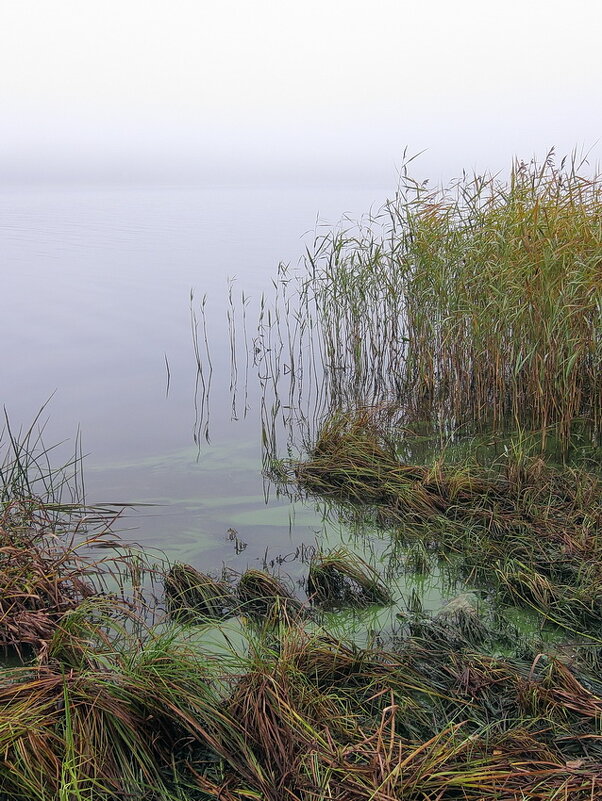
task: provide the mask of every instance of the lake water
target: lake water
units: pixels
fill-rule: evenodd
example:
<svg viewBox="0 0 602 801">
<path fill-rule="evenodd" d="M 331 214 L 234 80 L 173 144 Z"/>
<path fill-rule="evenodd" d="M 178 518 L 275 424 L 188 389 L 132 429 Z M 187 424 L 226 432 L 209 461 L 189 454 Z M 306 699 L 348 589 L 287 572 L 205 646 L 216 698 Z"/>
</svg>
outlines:
<svg viewBox="0 0 602 801">
<path fill-rule="evenodd" d="M 265 456 L 302 456 L 333 401 L 333 386 L 347 382 L 345 369 L 314 362 L 306 330 L 290 352 L 289 324 L 295 340 L 295 280 L 305 247 L 346 215 L 353 221 L 383 203 L 391 189 L 205 187 L 201 188 L 53 188 L 0 190 L 0 261 L 2 272 L 2 381 L 0 397 L 14 431 L 29 426 L 43 404 L 44 444 L 63 443 L 52 453 L 55 465 L 70 457 L 80 430 L 88 503 L 138 504 L 117 520 L 116 529 L 126 541 L 138 544 L 152 557 L 161 553 L 215 575 L 225 567 L 241 573 L 248 567 L 266 568 L 297 582 L 300 597 L 311 551 L 346 546 L 378 569 L 395 598 L 393 606 L 368 608 L 357 615 L 335 615 L 329 625 L 360 640 L 396 624 L 396 612 L 416 602 L 432 613 L 465 587 L 453 571 L 433 566 L 425 575 L 406 569 L 407 558 L 394 538 L 364 522 L 357 526 L 320 502 L 279 493 L 263 471 Z M 401 458 L 413 464 L 423 459 L 420 438 L 406 440 Z"/>
<path fill-rule="evenodd" d="M 330 536 L 320 508 L 277 497 L 262 475 L 260 407 L 261 395 L 253 369 L 242 379 L 244 356 L 239 357 L 238 396 L 233 398 L 228 313 L 230 290 L 240 315 L 243 291 L 254 309 L 263 293 L 272 294 L 279 262 L 296 265 L 318 222 L 336 224 L 345 213 L 355 218 L 385 200 L 389 189 L 207 187 L 203 188 L 42 188 L 4 189 L 0 194 L 2 289 L 2 400 L 14 428 L 28 425 L 45 401 L 53 395 L 44 413 L 46 445 L 73 437 L 79 425 L 84 448 L 87 502 L 131 502 L 157 504 L 130 513 L 118 524 L 125 537 L 207 570 L 218 570 L 223 563 L 240 570 L 296 554 L 296 548 Z M 206 323 L 212 369 L 210 393 L 199 388 L 191 325 L 191 289 L 207 383 L 207 354 L 202 331 Z M 249 332 L 256 323 L 249 312 Z M 200 308 L 206 295 L 204 320 Z"/>
</svg>

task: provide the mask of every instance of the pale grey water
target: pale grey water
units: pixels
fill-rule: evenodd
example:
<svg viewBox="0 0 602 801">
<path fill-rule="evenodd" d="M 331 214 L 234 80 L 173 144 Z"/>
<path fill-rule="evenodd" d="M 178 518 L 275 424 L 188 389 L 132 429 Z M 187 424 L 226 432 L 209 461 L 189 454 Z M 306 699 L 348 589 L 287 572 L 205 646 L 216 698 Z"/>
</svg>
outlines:
<svg viewBox="0 0 602 801">
<path fill-rule="evenodd" d="M 257 301 L 262 292 L 271 293 L 279 261 L 296 265 L 318 219 L 335 225 L 346 212 L 355 218 L 385 200 L 388 189 L 206 187 L 202 188 L 40 188 L 3 189 L 0 193 L 0 261 L 2 272 L 2 307 L 0 335 L 3 344 L 1 400 L 15 428 L 29 424 L 42 404 L 55 392 L 47 408 L 46 445 L 74 436 L 79 425 L 82 436 L 88 501 L 137 502 L 162 504 L 128 516 L 120 524 L 130 538 L 206 569 L 218 569 L 224 561 L 239 569 L 295 551 L 297 546 L 326 536 L 319 510 L 269 495 L 261 473 L 261 435 L 257 387 L 249 386 L 247 416 L 232 421 L 230 388 L 230 359 L 226 316 L 228 279 L 234 279 L 234 296 L 243 291 Z M 192 345 L 189 298 L 194 288 L 197 308 L 204 293 L 213 370 L 209 411 L 210 444 L 202 442 L 200 452 L 193 439 L 195 424 L 194 392 L 196 371 Z M 247 548 L 237 555 L 226 531 L 234 527 Z M 167 356 L 171 376 L 167 397 Z"/>
</svg>

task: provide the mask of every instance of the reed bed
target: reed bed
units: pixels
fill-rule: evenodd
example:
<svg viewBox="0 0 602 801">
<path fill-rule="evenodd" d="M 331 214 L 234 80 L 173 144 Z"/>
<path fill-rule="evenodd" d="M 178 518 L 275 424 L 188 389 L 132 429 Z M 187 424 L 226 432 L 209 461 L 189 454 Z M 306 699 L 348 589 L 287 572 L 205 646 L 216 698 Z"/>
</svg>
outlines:
<svg viewBox="0 0 602 801">
<path fill-rule="evenodd" d="M 537 432 L 545 442 L 552 431 L 565 449 L 579 425 L 599 441 L 602 412 L 602 182 L 577 156 L 557 162 L 552 151 L 541 163 L 515 161 L 507 177 L 465 175 L 447 187 L 435 188 L 413 179 L 406 165 L 402 170 L 398 192 L 375 214 L 318 234 L 298 271 L 280 271 L 273 308 L 264 309 L 263 297 L 257 333 L 251 344 L 264 394 L 264 437 L 268 448 L 277 432 L 273 419 L 284 404 L 292 423 L 291 446 L 300 432 L 315 440 L 312 422 L 339 408 L 389 404 L 405 420 L 468 433 L 500 431 L 518 427 Z"/>
<path fill-rule="evenodd" d="M 442 193 L 418 193 L 409 206 L 395 207 L 393 213 L 403 229 L 407 250 L 399 261 L 409 267 L 404 289 L 408 344 L 406 367 L 408 381 L 415 388 L 410 397 L 417 413 L 429 418 L 435 413 L 457 422 L 497 428 L 509 420 L 544 433 L 555 424 L 566 439 L 575 420 L 585 417 L 597 431 L 600 425 L 602 342 L 600 338 L 602 286 L 601 240 L 602 200 L 600 180 L 580 177 L 575 162 L 557 167 L 551 157 L 542 164 L 516 164 L 506 185 L 480 178 L 458 184 L 453 197 Z"/>
</svg>

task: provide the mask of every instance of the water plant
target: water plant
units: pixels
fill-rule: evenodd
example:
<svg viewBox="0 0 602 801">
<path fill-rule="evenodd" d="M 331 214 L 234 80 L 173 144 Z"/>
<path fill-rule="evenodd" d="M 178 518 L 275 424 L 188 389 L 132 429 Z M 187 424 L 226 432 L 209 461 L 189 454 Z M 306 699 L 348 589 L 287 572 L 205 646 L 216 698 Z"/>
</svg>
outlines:
<svg viewBox="0 0 602 801">
<path fill-rule="evenodd" d="M 518 446 L 507 448 L 500 458 L 486 465 L 473 461 L 446 464 L 442 458 L 428 465 L 405 465 L 398 460 L 391 439 L 392 432 L 381 430 L 365 409 L 327 419 L 308 460 L 288 462 L 288 477 L 311 493 L 365 510 L 400 539 L 412 544 L 421 539 L 431 553 L 496 595 L 498 602 L 531 608 L 554 624 L 599 640 L 602 636 L 600 628 L 602 563 L 602 484 L 598 476 L 577 469 L 551 466 L 538 456 L 529 455 Z"/>
<path fill-rule="evenodd" d="M 41 521 L 41 509 L 36 509 L 34 525 L 31 511 L 27 515 L 14 502 L 5 507 L 0 524 L 0 586 L 2 590 L 0 601 L 0 648 L 18 650 L 29 649 L 38 650 L 44 647 L 64 615 L 73 610 L 85 599 L 96 592 L 91 580 L 97 570 L 79 559 L 74 549 L 58 545 L 48 531 L 48 520 L 44 526 Z"/>
<path fill-rule="evenodd" d="M 269 624 L 282 619 L 286 620 L 297 617 L 301 610 L 301 604 L 293 595 L 284 582 L 264 571 L 248 569 L 240 576 L 237 586 L 237 593 L 240 604 L 239 611 L 253 619 L 263 621 Z"/>
<path fill-rule="evenodd" d="M 319 551 L 311 558 L 307 580 L 307 591 L 312 603 L 327 608 L 346 607 L 344 606 L 359 607 L 375 604 L 384 606 L 392 601 L 391 594 L 374 569 L 356 554 L 355 555 L 342 547 L 325 553 Z"/>
<path fill-rule="evenodd" d="M 221 618 L 231 614 L 235 604 L 235 599 L 228 584 L 202 573 L 189 564 L 175 563 L 170 566 L 165 575 L 164 582 L 165 599 L 168 611 L 175 619 L 181 622 L 198 622 L 208 618 Z"/>
<path fill-rule="evenodd" d="M 307 447 L 316 440 L 318 423 L 337 410 L 367 406 L 386 408 L 406 425 L 425 425 L 448 436 L 452 431 L 500 433 L 518 427 L 537 433 L 544 445 L 552 435 L 566 452 L 578 428 L 599 443 L 602 414 L 602 184 L 598 175 L 576 155 L 558 161 L 552 151 L 541 162 L 516 160 L 506 175 L 464 175 L 448 186 L 435 188 L 412 178 L 409 165 L 402 165 L 398 190 L 379 210 L 355 223 L 346 219 L 336 228 L 319 229 L 299 268 L 280 271 L 273 307 L 261 308 L 253 351 L 263 395 L 262 420 L 267 459 L 279 456 L 273 440 L 281 432 L 274 422 L 285 406 L 290 448 Z"/>
</svg>

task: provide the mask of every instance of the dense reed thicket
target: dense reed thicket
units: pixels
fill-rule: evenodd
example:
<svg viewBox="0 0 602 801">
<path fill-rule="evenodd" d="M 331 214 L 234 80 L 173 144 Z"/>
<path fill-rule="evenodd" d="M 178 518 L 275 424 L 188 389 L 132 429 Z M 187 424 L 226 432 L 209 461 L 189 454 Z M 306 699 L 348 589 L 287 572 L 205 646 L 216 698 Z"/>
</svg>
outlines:
<svg viewBox="0 0 602 801">
<path fill-rule="evenodd" d="M 309 315 L 316 315 L 321 339 L 320 346 L 334 405 L 351 405 L 397 400 L 413 418 L 443 421 L 449 426 L 488 429 L 517 424 L 544 432 L 555 425 L 565 440 L 575 420 L 584 419 L 599 432 L 602 408 L 602 186 L 598 177 L 583 177 L 576 159 L 556 165 L 552 154 L 541 164 L 516 162 L 507 181 L 494 176 L 464 177 L 447 189 L 434 189 L 413 181 L 404 172 L 398 193 L 378 215 L 356 229 L 330 231 L 317 241 L 309 257 L 303 294 Z"/>
</svg>

